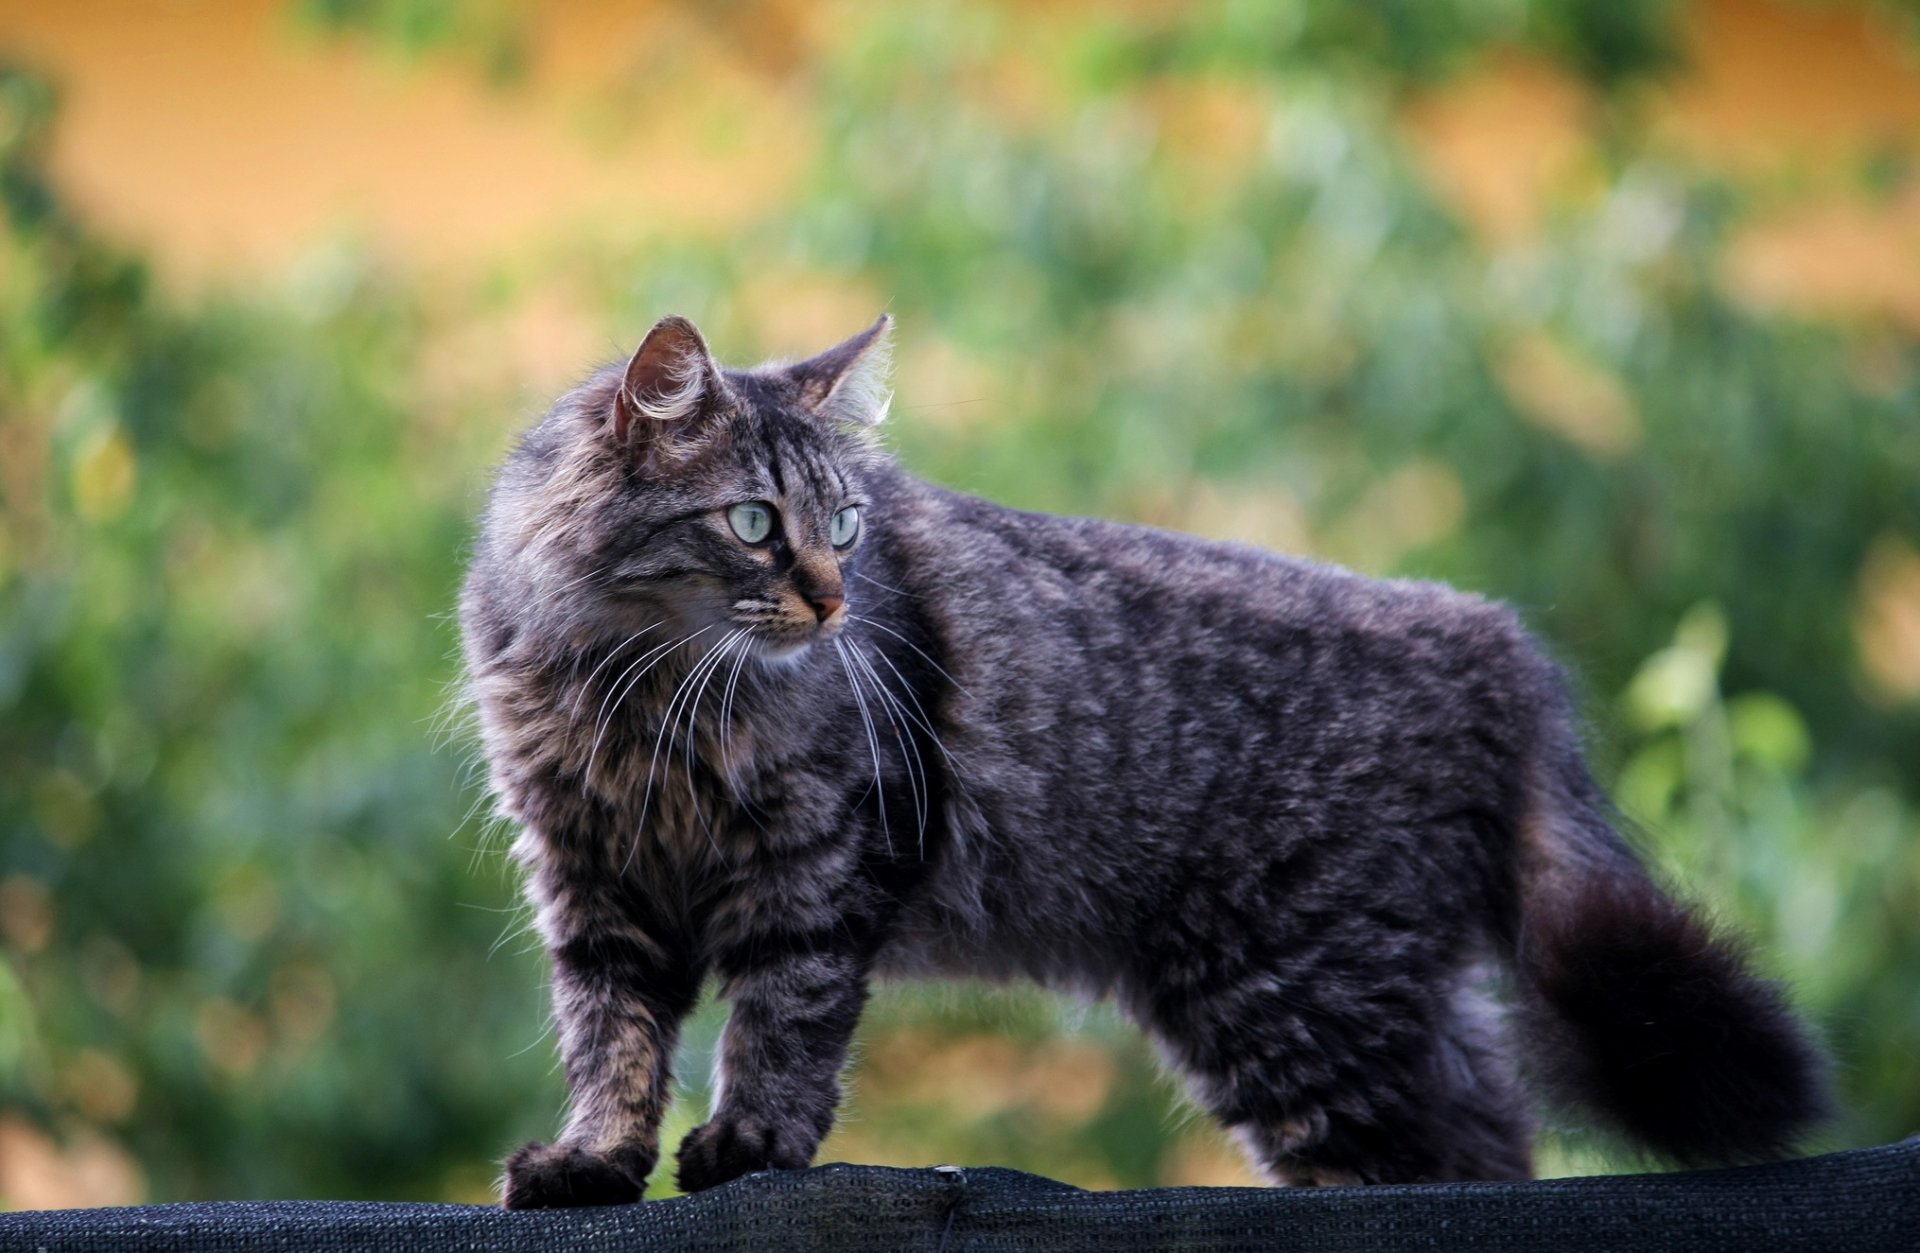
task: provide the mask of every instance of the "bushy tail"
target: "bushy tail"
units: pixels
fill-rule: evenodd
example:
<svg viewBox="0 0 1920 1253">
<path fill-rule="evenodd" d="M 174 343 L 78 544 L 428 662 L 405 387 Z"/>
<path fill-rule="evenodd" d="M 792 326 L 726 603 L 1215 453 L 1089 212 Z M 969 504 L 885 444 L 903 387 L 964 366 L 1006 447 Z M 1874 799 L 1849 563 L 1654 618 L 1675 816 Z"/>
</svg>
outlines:
<svg viewBox="0 0 1920 1253">
<path fill-rule="evenodd" d="M 1583 769 L 1574 785 L 1543 801 L 1528 826 L 1528 867 L 1523 877 L 1517 964 L 1533 1049 L 1553 1087 L 1661 1156 L 1687 1165 L 1784 1157 L 1830 1111 L 1826 1061 L 1776 985 L 1754 973 L 1740 947 L 1666 897 L 1608 824 Z"/>
</svg>

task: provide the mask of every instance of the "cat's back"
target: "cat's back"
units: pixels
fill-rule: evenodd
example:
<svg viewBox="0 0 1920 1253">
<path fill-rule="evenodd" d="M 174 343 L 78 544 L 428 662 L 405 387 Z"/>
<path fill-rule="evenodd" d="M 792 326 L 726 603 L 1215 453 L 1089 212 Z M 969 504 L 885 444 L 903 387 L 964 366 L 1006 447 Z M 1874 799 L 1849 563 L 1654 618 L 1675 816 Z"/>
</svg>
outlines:
<svg viewBox="0 0 1920 1253">
<path fill-rule="evenodd" d="M 1212 540 L 1141 525 L 1028 512 L 902 477 L 895 488 L 897 557 L 933 590 L 941 629 L 951 639 L 1021 638 L 1031 645 L 1065 630 L 1079 653 L 1131 655 L 1237 650 L 1242 646 L 1332 648 L 1417 656 L 1450 671 L 1536 651 L 1514 612 L 1500 603 L 1435 582 L 1365 577 L 1338 566 L 1233 542 Z"/>
</svg>

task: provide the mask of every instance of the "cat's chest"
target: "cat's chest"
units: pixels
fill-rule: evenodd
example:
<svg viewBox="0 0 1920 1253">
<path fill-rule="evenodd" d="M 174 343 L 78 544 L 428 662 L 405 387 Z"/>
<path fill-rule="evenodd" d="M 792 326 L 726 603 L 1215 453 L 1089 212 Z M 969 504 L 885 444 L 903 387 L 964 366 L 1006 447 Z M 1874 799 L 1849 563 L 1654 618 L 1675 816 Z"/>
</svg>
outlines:
<svg viewBox="0 0 1920 1253">
<path fill-rule="evenodd" d="M 784 852 L 847 828 L 844 788 L 807 753 L 749 725 L 704 727 L 692 735 L 684 728 L 642 724 L 596 765 L 593 778 L 611 818 L 612 838 L 631 852 L 630 859 L 647 877 L 704 881 L 740 875 L 750 867 L 776 865 Z"/>
<path fill-rule="evenodd" d="M 622 794 L 610 836 L 631 851 L 630 859 L 643 876 L 707 879 L 752 855 L 760 829 L 737 789 L 696 759 L 691 763 L 681 761 L 675 771 L 658 771 L 649 784 L 642 776 L 637 796 L 631 790 Z"/>
<path fill-rule="evenodd" d="M 857 841 L 843 823 L 824 818 L 826 811 L 775 787 L 765 788 L 752 803 L 730 786 L 678 772 L 658 779 L 652 795 L 609 834 L 613 846 L 604 851 L 634 900 L 651 918 L 668 919 L 712 956 L 771 928 L 801 920 L 831 919 L 839 907 L 840 892 L 858 857 Z"/>
<path fill-rule="evenodd" d="M 704 881 L 787 846 L 812 841 L 821 831 L 845 828 L 846 782 L 830 766 L 836 754 L 820 724 L 803 709 L 726 685 L 705 693 L 669 678 L 654 692 L 634 691 L 606 666 L 607 682 L 555 682 L 555 675 L 504 675 L 480 685 L 481 711 L 500 790 L 510 817 L 538 826 L 549 813 L 587 837 L 612 864 L 658 878 Z"/>
</svg>

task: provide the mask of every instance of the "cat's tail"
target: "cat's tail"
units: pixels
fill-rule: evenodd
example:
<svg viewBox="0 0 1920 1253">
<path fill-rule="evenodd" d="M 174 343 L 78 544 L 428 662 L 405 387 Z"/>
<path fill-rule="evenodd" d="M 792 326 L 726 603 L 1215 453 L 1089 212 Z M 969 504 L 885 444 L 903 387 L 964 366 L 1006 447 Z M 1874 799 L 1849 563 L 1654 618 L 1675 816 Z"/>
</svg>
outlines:
<svg viewBox="0 0 1920 1253">
<path fill-rule="evenodd" d="M 1554 777 L 1534 789 L 1522 836 L 1522 875 L 1516 957 L 1525 1030 L 1549 1087 L 1662 1156 L 1687 1165 L 1784 1157 L 1830 1110 L 1827 1061 L 1776 985 L 1754 972 L 1740 946 L 1665 895 L 1608 820 L 1606 803 L 1575 756 L 1563 756 Z"/>
</svg>

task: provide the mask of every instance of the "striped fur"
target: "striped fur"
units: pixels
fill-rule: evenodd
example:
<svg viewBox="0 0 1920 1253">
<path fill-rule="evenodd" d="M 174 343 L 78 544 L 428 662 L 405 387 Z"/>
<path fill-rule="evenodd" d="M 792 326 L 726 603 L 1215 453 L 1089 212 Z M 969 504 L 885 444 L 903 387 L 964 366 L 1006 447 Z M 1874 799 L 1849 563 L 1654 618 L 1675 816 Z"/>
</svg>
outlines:
<svg viewBox="0 0 1920 1253">
<path fill-rule="evenodd" d="M 1820 1062 L 1774 990 L 1662 898 L 1616 835 L 1580 760 L 1562 682 L 1508 610 L 1433 584 L 1370 581 L 1328 566 L 1142 528 L 1017 512 L 914 480 L 867 433 L 886 405 L 875 366 L 886 326 L 799 365 L 707 373 L 670 358 L 605 370 L 557 404 L 502 468 L 462 601 L 468 670 L 500 811 L 522 829 L 516 846 L 549 950 L 572 1113 L 555 1144 L 527 1146 L 508 1163 L 507 1204 L 530 1206 L 637 1200 L 654 1165 L 676 1028 L 710 977 L 731 1004 L 714 1113 L 681 1147 L 679 1183 L 702 1189 L 756 1168 L 805 1166 L 832 1124 L 851 1035 L 877 973 L 1011 976 L 1118 1001 L 1274 1180 L 1306 1184 L 1518 1177 L 1528 1174 L 1531 1113 L 1520 1073 L 1548 1071 L 1563 1092 L 1676 1156 L 1782 1150 L 1821 1110 Z M 1620 1015 L 1665 1014 L 1660 1040 L 1716 1041 L 1713 1084 L 1693 1084 L 1618 1020 Z M 782 530 L 758 546 L 729 531 L 728 507 L 773 501 Z M 1684 995 L 1630 993 L 1664 954 L 1673 987 L 1704 981 L 1699 1021 Z M 849 504 L 862 511 L 858 539 L 836 550 L 829 520 Z M 618 417 L 665 403 L 675 420 L 636 436 Z"/>
</svg>

